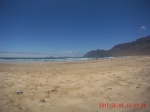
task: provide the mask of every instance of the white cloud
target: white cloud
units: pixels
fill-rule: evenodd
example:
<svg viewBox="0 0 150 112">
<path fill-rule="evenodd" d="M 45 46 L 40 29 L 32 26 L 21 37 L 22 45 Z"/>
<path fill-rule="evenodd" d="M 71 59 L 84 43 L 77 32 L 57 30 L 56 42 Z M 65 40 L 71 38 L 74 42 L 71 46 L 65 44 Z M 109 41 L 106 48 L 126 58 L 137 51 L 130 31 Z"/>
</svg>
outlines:
<svg viewBox="0 0 150 112">
<path fill-rule="evenodd" d="M 73 53 L 75 52 L 73 51 L 62 51 L 67 54 L 68 52 L 68 54 Z"/>
<path fill-rule="evenodd" d="M 62 51 L 61 54 L 63 56 L 76 57 L 82 57 L 85 53 L 86 52 L 75 51 L 71 51 L 67 50 L 69 51 Z"/>
<path fill-rule="evenodd" d="M 38 53 L 31 53 L 17 52 L 0 52 L 0 57 L 52 57 L 50 56 L 59 57 L 63 56 L 76 57 L 82 57 L 85 53 L 86 52 L 82 52 L 67 50 L 69 51 L 63 51 L 59 53 L 52 54 Z"/>
<path fill-rule="evenodd" d="M 141 26 L 141 28 L 140 26 L 141 30 L 146 30 L 148 28 L 145 26 Z"/>
<path fill-rule="evenodd" d="M 51 56 L 49 54 L 37 53 L 31 53 L 17 52 L 0 52 L 0 57 L 46 57 Z"/>
</svg>

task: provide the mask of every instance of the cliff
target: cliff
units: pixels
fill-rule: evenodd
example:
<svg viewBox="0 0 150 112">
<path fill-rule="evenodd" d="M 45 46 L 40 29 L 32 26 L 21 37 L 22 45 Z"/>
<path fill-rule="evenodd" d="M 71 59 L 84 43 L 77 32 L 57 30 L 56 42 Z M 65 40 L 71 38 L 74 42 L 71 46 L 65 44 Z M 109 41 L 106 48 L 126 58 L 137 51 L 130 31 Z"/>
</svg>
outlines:
<svg viewBox="0 0 150 112">
<path fill-rule="evenodd" d="M 150 55 L 150 36 L 146 36 L 148 37 L 144 37 L 136 40 L 132 42 L 124 43 L 116 45 L 112 48 L 109 50 L 93 50 L 85 54 L 84 57 L 105 57 L 120 56 L 128 56 L 143 55 Z"/>
</svg>

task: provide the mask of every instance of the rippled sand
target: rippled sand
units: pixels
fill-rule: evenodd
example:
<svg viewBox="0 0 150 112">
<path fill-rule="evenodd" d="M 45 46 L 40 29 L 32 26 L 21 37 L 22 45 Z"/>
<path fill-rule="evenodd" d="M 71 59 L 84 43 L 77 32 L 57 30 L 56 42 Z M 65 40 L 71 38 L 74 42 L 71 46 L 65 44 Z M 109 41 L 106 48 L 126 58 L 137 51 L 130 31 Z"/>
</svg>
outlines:
<svg viewBox="0 0 150 112">
<path fill-rule="evenodd" d="M 69 62 L 60 63 L 42 62 L 34 62 L 30 63 L 24 62 L 0 62 L 0 112 L 111 112 L 148 112 L 150 109 L 150 56 L 144 56 L 142 57 L 133 57 L 113 59 L 107 59 L 95 61 Z M 109 107 L 102 105 L 108 103 Z M 119 106 L 123 103 L 123 107 Z M 138 107 L 134 106 L 138 103 Z M 130 105 L 131 103 L 131 107 L 126 107 Z"/>
</svg>

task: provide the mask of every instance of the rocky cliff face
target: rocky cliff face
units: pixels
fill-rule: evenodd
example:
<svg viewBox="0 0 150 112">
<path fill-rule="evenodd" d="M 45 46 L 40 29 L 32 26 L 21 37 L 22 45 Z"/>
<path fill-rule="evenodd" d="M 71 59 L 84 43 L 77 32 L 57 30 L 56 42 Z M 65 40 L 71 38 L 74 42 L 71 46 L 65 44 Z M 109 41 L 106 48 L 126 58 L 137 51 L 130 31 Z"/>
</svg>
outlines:
<svg viewBox="0 0 150 112">
<path fill-rule="evenodd" d="M 84 57 L 106 57 L 108 55 L 109 57 L 108 52 L 107 50 L 101 50 L 97 49 L 99 50 L 93 50 L 85 54 Z"/>
<path fill-rule="evenodd" d="M 109 50 L 94 50 L 89 52 L 84 55 L 84 57 L 104 57 L 119 56 L 127 56 L 142 55 L 150 55 L 150 36 L 146 36 L 148 37 L 144 37 L 136 40 L 132 42 L 124 43 L 116 45 L 111 49 Z"/>
</svg>

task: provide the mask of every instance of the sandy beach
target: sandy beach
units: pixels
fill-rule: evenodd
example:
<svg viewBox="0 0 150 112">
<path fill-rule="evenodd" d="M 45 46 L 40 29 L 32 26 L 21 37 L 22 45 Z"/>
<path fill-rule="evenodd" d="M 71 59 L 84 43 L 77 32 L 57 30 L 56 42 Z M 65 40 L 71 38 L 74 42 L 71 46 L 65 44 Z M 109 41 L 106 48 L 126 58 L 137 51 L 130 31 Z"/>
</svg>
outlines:
<svg viewBox="0 0 150 112">
<path fill-rule="evenodd" d="M 108 59 L 88 61 L 74 62 L 10 62 L 0 62 L 0 112 L 148 112 L 150 109 L 150 56 L 139 56 L 135 57 L 131 57 L 114 59 Z"/>
</svg>

